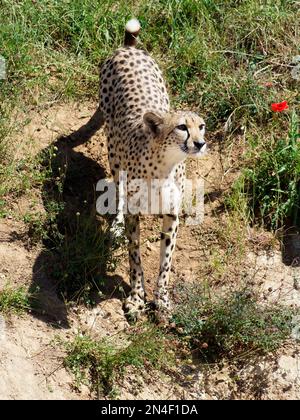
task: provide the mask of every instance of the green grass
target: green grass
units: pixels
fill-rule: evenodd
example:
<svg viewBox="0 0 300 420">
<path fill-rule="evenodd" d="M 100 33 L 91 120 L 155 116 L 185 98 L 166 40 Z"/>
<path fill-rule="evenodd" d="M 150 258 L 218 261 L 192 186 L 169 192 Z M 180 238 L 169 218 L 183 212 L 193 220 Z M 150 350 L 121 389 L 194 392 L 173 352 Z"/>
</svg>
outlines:
<svg viewBox="0 0 300 420">
<path fill-rule="evenodd" d="M 242 214 L 250 223 L 258 223 L 268 228 L 276 230 L 287 225 L 299 225 L 300 179 L 300 132 L 298 119 L 296 114 L 292 114 L 288 132 L 285 137 L 271 134 L 264 138 L 257 136 L 251 138 L 250 146 L 245 157 L 244 168 L 241 175 L 234 184 L 231 194 L 228 198 L 227 203 L 236 211 Z"/>
<path fill-rule="evenodd" d="M 15 313 L 19 314 L 23 312 L 27 311 L 31 308 L 30 301 L 31 297 L 28 293 L 24 287 L 13 288 L 7 285 L 0 291 L 0 313 L 7 314 Z"/>
<path fill-rule="evenodd" d="M 152 326 L 145 326 L 145 327 L 133 330 L 120 337 L 118 345 L 111 338 L 97 340 L 85 335 L 79 335 L 71 342 L 64 343 L 68 354 L 63 364 L 75 375 L 77 387 L 84 383 L 88 384 L 95 393 L 99 396 L 108 395 L 112 396 L 116 391 L 116 384 L 124 375 L 128 367 L 132 367 L 142 370 L 151 368 L 158 370 L 164 367 L 165 369 L 172 364 L 173 354 L 171 353 L 170 344 L 159 330 Z"/>
<path fill-rule="evenodd" d="M 228 2 L 181 0 L 120 1 L 116 3 L 111 0 L 57 1 L 42 0 L 35 3 L 29 0 L 21 2 L 3 0 L 2 5 L 2 23 L 0 31 L 0 52 L 8 62 L 8 80 L 2 83 L 5 94 L 21 94 L 24 101 L 32 103 L 37 87 L 41 103 L 46 96 L 64 99 L 68 97 L 77 98 L 88 95 L 97 95 L 98 64 L 106 58 L 114 49 L 122 44 L 124 25 L 127 19 L 133 15 L 140 19 L 143 29 L 141 35 L 142 45 L 161 61 L 172 91 L 180 102 L 187 102 L 209 113 L 211 120 L 217 123 L 220 118 L 225 118 L 236 108 L 242 106 L 252 106 L 244 112 L 253 115 L 269 109 L 260 79 L 255 77 L 255 72 L 267 65 L 271 66 L 261 75 L 271 82 L 276 75 L 276 63 L 299 53 L 297 26 L 298 6 L 292 1 L 267 1 L 263 3 L 257 0 L 239 2 L 233 1 Z M 276 94 L 276 90 L 267 93 L 269 97 Z"/>
<path fill-rule="evenodd" d="M 219 362 L 226 359 L 232 361 L 245 359 L 249 360 L 255 356 L 266 354 L 279 348 L 291 335 L 294 311 L 289 308 L 277 305 L 269 305 L 260 303 L 258 298 L 246 288 L 219 294 L 212 293 L 209 288 L 195 284 L 188 286 L 183 286 L 179 293 L 179 303 L 175 311 L 174 320 L 182 336 L 189 344 L 199 360 L 206 363 Z"/>
</svg>

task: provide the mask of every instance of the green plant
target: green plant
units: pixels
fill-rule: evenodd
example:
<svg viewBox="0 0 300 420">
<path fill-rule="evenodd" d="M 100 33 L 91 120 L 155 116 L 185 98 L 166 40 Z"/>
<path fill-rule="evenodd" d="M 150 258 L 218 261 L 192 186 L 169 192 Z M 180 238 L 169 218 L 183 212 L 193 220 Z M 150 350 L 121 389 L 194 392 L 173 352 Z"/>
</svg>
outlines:
<svg viewBox="0 0 300 420">
<path fill-rule="evenodd" d="M 28 310 L 31 308 L 30 301 L 30 296 L 25 288 L 25 287 L 12 288 L 11 286 L 6 285 L 0 292 L 0 312 L 5 314 L 12 313 L 20 313 Z"/>
<path fill-rule="evenodd" d="M 142 330 L 131 330 L 118 339 L 121 341 L 117 344 L 110 339 L 105 339 L 95 340 L 88 336 L 77 335 L 72 342 L 64 343 L 68 354 L 64 362 L 66 367 L 75 375 L 77 386 L 79 387 L 81 383 L 88 383 L 93 391 L 96 391 L 98 395 L 104 394 L 105 395 L 110 394 L 114 391 L 113 387 L 117 380 L 122 378 L 127 367 L 132 366 L 138 368 L 150 367 L 157 369 L 168 366 L 172 360 L 172 356 L 167 342 L 161 331 L 152 326 L 148 326 Z"/>
<path fill-rule="evenodd" d="M 275 305 L 271 306 L 259 303 L 258 299 L 246 289 L 226 293 L 222 296 L 211 293 L 208 288 L 194 284 L 190 286 L 184 286 L 179 294 L 181 301 L 175 311 L 174 321 L 181 329 L 182 334 L 190 344 L 193 350 L 198 352 L 200 360 L 207 362 L 212 362 L 224 359 L 248 358 L 252 355 L 267 353 L 276 349 L 281 345 L 283 341 L 290 337 L 292 326 L 293 310 Z"/>
<path fill-rule="evenodd" d="M 288 223 L 296 224 L 299 223 L 298 212 L 300 197 L 300 144 L 299 140 L 300 136 L 298 120 L 295 114 L 293 114 L 290 125 L 290 129 L 286 138 L 279 138 L 272 136 L 266 139 L 256 138 L 252 140 L 251 146 L 246 159 L 246 168 L 243 169 L 240 177 L 233 185 L 232 192 L 227 202 L 231 207 L 240 212 L 244 213 L 252 223 L 256 222 L 276 230 Z"/>
</svg>

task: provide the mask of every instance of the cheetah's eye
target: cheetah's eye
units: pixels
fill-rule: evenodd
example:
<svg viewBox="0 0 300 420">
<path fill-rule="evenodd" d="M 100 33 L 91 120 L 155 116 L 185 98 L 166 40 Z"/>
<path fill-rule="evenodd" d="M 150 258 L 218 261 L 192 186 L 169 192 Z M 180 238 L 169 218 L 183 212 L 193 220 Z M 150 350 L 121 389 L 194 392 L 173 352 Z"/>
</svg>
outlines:
<svg viewBox="0 0 300 420">
<path fill-rule="evenodd" d="M 182 125 L 179 125 L 176 127 L 178 130 L 187 131 L 187 126 L 184 124 L 180 124 Z"/>
<path fill-rule="evenodd" d="M 200 124 L 199 128 L 200 130 L 200 131 L 204 129 L 205 128 L 205 124 Z"/>
</svg>

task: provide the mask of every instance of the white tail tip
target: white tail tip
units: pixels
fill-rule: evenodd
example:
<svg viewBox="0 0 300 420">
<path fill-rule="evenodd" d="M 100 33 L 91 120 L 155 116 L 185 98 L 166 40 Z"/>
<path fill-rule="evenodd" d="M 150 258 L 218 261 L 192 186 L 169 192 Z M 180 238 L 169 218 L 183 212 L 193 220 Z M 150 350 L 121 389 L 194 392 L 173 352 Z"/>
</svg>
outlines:
<svg viewBox="0 0 300 420">
<path fill-rule="evenodd" d="M 130 33 L 135 33 L 139 31 L 141 27 L 140 22 L 136 19 L 131 19 L 126 23 L 125 30 Z"/>
</svg>

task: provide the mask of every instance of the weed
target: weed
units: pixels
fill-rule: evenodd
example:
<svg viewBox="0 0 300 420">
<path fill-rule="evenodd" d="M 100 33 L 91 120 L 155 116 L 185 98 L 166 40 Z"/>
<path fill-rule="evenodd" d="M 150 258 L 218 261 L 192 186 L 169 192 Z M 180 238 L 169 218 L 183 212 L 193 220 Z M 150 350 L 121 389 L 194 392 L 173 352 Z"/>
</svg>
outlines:
<svg viewBox="0 0 300 420">
<path fill-rule="evenodd" d="M 151 326 L 139 331 L 132 331 L 126 334 L 122 337 L 121 344 L 116 345 L 109 339 L 105 339 L 95 340 L 88 336 L 79 335 L 70 343 L 65 344 L 68 355 L 65 360 L 65 365 L 75 376 L 78 388 L 83 383 L 89 383 L 92 389 L 99 395 L 103 394 L 105 395 L 112 394 L 114 384 L 123 377 L 127 367 L 131 366 L 142 369 L 151 367 L 157 369 L 170 365 L 172 358 L 170 349 L 164 336 L 157 328 Z"/>
<path fill-rule="evenodd" d="M 198 353 L 200 360 L 207 362 L 213 362 L 228 359 L 248 358 L 256 354 L 264 354 L 276 350 L 291 334 L 293 313 L 291 309 L 273 305 L 272 307 L 259 303 L 258 299 L 246 289 L 230 292 L 217 296 L 211 292 L 209 288 L 197 285 L 184 287 L 181 291 L 181 302 L 176 309 L 173 320 L 182 328 L 182 333 L 190 343 L 194 351 Z"/>
<path fill-rule="evenodd" d="M 0 312 L 5 314 L 14 313 L 21 313 L 30 309 L 31 308 L 30 301 L 30 296 L 24 287 L 13 288 L 7 285 L 0 291 Z"/>
</svg>

